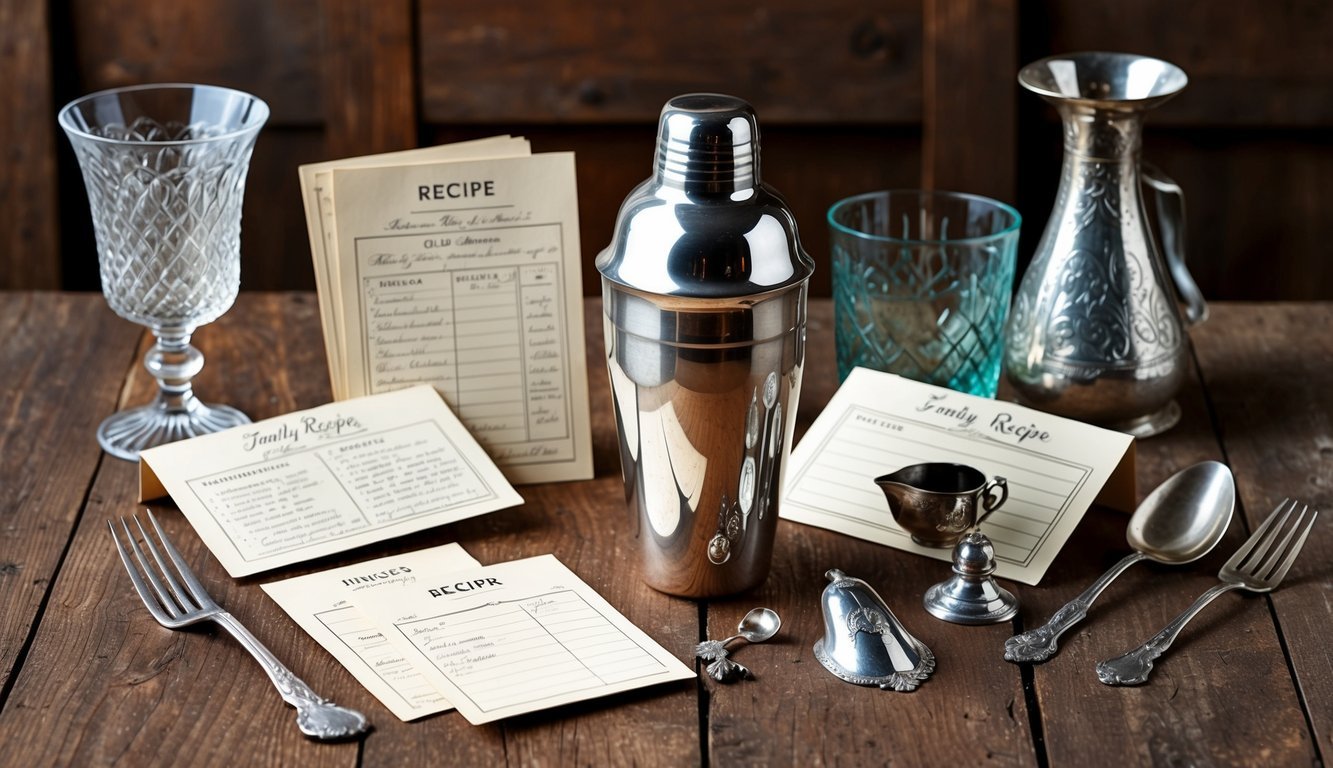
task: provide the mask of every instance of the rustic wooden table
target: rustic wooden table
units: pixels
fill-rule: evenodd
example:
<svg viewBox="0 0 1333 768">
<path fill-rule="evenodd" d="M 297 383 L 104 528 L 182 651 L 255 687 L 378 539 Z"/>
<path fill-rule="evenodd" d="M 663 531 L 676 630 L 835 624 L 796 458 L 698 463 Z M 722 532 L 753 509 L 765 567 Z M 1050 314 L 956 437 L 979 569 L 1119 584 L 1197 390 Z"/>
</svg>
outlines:
<svg viewBox="0 0 1333 768">
<path fill-rule="evenodd" d="M 933 620 L 921 607 L 922 593 L 946 574 L 943 564 L 817 529 L 781 522 L 772 576 L 755 594 L 697 603 L 656 594 L 635 577 L 601 355 L 590 356 L 597 477 L 593 481 L 521 488 L 525 505 L 307 565 L 309 570 L 456 540 L 485 564 L 553 552 L 633 621 L 685 661 L 698 639 L 726 634 L 750 606 L 778 609 L 785 623 L 777 640 L 743 651 L 758 680 L 723 687 L 705 679 L 654 688 L 474 728 L 455 713 L 400 723 L 260 591 L 258 583 L 302 570 L 231 580 L 170 506 L 159 515 L 210 591 L 320 692 L 368 712 L 377 729 L 362 741 L 329 745 L 305 740 L 257 665 L 233 641 L 215 631 L 171 632 L 157 626 L 132 590 L 110 543 L 105 520 L 135 511 L 136 466 L 101 454 L 93 434 L 100 420 L 121 405 L 147 401 L 153 383 L 139 363 L 148 341 L 139 328 L 112 315 L 99 295 L 0 293 L 0 702 L 0 764 L 19 766 L 124 764 L 353 765 L 977 765 L 1321 765 L 1333 748 L 1332 526 L 1321 520 L 1283 588 L 1269 596 L 1226 595 L 1191 625 L 1144 688 L 1107 688 L 1093 675 L 1094 662 L 1140 642 L 1215 582 L 1215 570 L 1284 495 L 1333 508 L 1333 304 L 1214 305 L 1212 319 L 1193 333 L 1196 367 L 1180 397 L 1185 417 L 1176 430 L 1138 445 L 1139 497 L 1173 472 L 1205 458 L 1226 461 L 1236 473 L 1238 516 L 1218 550 L 1191 568 L 1137 566 L 1112 586 L 1054 660 L 1035 667 L 1002 661 L 1002 641 L 1021 626 L 1037 624 L 1126 552 L 1124 515 L 1094 508 L 1038 587 L 1014 585 L 1024 604 L 1013 624 L 965 628 Z M 224 318 L 196 334 L 208 361 L 197 389 L 262 419 L 329 400 L 316 303 L 312 294 L 245 294 Z M 907 626 L 937 653 L 938 672 L 916 693 L 901 694 L 845 684 L 822 670 L 809 649 L 822 632 L 819 598 L 830 566 L 864 578 L 877 587 Z M 807 427 L 835 390 L 829 304 L 814 303 L 798 433 Z M 586 328 L 590 351 L 602 349 L 598 303 L 589 302 Z"/>
</svg>

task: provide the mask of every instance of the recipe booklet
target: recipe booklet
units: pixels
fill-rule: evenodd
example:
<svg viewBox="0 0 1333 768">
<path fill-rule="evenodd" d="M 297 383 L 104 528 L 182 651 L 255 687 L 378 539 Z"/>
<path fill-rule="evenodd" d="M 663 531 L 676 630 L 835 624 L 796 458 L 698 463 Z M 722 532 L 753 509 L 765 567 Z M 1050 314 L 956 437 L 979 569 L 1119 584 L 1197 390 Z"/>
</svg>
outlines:
<svg viewBox="0 0 1333 768">
<path fill-rule="evenodd" d="M 140 458 L 140 501 L 170 496 L 229 574 L 238 577 L 327 555 L 523 503 L 519 496 L 431 386 L 419 386 L 389 393 L 330 404 L 142 451 Z"/>
<path fill-rule="evenodd" d="M 333 338 L 329 361 L 336 398 L 375 394 L 423 383 L 433 385 L 511 481 L 521 483 L 589 479 L 593 474 L 583 319 L 579 229 L 573 153 L 530 154 L 523 139 L 499 138 L 417 154 L 325 163 L 302 172 L 326 339 Z"/>
<path fill-rule="evenodd" d="M 551 554 L 422 578 L 415 583 L 398 583 L 372 593 L 351 593 L 352 604 L 383 627 L 387 637 L 471 723 L 478 724 L 665 682 L 695 678 L 695 672 L 642 632 Z"/>
<path fill-rule="evenodd" d="M 390 556 L 262 585 L 262 589 L 312 637 L 327 650 L 396 716 L 405 721 L 452 709 L 452 705 L 398 649 L 388 641 L 380 627 L 352 604 L 349 594 L 365 594 L 372 600 L 376 594 L 395 585 L 418 585 L 429 573 L 454 571 L 481 565 L 456 543 Z"/>
<path fill-rule="evenodd" d="M 977 397 L 860 367 L 854 369 L 792 452 L 780 517 L 797 522 L 817 526 L 940 560 L 952 561 L 952 549 L 920 546 L 894 521 L 885 496 L 873 479 L 917 463 L 946 462 L 971 465 L 987 476 L 1007 478 L 1008 500 L 983 521 L 980 528 L 994 544 L 997 576 L 1036 585 L 1093 501 L 1128 512 L 1135 503 L 1133 437 L 1010 403 Z"/>
<path fill-rule="evenodd" d="M 338 255 L 336 239 L 336 214 L 333 202 L 332 171 L 336 168 L 367 167 L 498 157 L 515 157 L 531 155 L 529 141 L 505 135 L 431 147 L 303 165 L 298 170 L 315 274 L 318 301 L 334 398 L 339 400 L 348 398 L 343 357 L 345 330 L 342 323 L 341 293 L 331 281 L 336 280 L 338 271 Z"/>
</svg>

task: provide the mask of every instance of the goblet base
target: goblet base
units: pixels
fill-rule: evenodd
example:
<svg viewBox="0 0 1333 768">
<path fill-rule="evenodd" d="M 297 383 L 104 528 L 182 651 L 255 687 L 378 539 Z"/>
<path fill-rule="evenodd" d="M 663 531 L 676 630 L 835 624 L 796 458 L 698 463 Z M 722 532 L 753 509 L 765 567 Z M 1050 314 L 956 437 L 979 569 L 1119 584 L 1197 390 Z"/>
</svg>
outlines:
<svg viewBox="0 0 1333 768">
<path fill-rule="evenodd" d="M 210 405 L 192 399 L 188 407 L 171 406 L 160 398 L 152 404 L 119 412 L 104 420 L 97 431 L 98 442 L 104 450 L 115 457 L 131 461 L 138 461 L 141 450 L 188 438 L 218 432 L 235 426 L 252 423 L 250 418 L 235 408 L 224 405 Z"/>
</svg>

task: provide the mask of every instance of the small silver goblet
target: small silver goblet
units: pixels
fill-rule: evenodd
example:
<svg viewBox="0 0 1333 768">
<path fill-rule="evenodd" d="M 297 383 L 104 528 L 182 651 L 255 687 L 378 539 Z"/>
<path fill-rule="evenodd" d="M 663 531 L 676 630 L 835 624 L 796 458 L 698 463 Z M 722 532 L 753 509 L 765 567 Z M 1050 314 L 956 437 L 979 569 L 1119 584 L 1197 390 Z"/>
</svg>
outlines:
<svg viewBox="0 0 1333 768">
<path fill-rule="evenodd" d="M 215 432 L 251 421 L 229 405 L 207 405 L 195 398 L 190 380 L 203 368 L 203 355 L 189 341 L 196 328 L 221 316 L 233 304 L 239 288 L 239 235 L 244 184 L 256 136 L 270 114 L 264 101 L 240 91 L 204 85 L 168 84 L 119 88 L 86 95 L 61 108 L 57 119 L 73 145 L 88 192 L 98 250 L 102 291 L 114 313 L 151 329 L 157 341 L 143 361 L 160 386 L 153 403 L 113 414 L 98 428 L 98 441 L 108 454 L 135 461 L 142 449 L 190 437 Z"/>
</svg>

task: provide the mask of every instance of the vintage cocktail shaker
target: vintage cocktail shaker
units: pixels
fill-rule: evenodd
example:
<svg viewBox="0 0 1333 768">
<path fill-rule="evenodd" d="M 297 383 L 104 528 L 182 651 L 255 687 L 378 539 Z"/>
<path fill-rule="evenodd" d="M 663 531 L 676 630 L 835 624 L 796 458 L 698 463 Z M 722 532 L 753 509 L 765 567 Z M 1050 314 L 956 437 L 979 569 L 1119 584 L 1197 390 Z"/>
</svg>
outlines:
<svg viewBox="0 0 1333 768">
<path fill-rule="evenodd" d="M 605 340 L 626 494 L 644 580 L 655 589 L 679 596 L 703 597 L 735 593 L 760 584 L 769 572 L 783 469 L 791 440 L 803 369 L 807 288 L 814 264 L 800 245 L 795 220 L 781 196 L 760 181 L 759 132 L 752 107 L 738 98 L 715 94 L 688 94 L 669 100 L 660 116 L 655 173 L 631 192 L 620 209 L 612 241 L 595 262 L 602 277 Z"/>
</svg>

